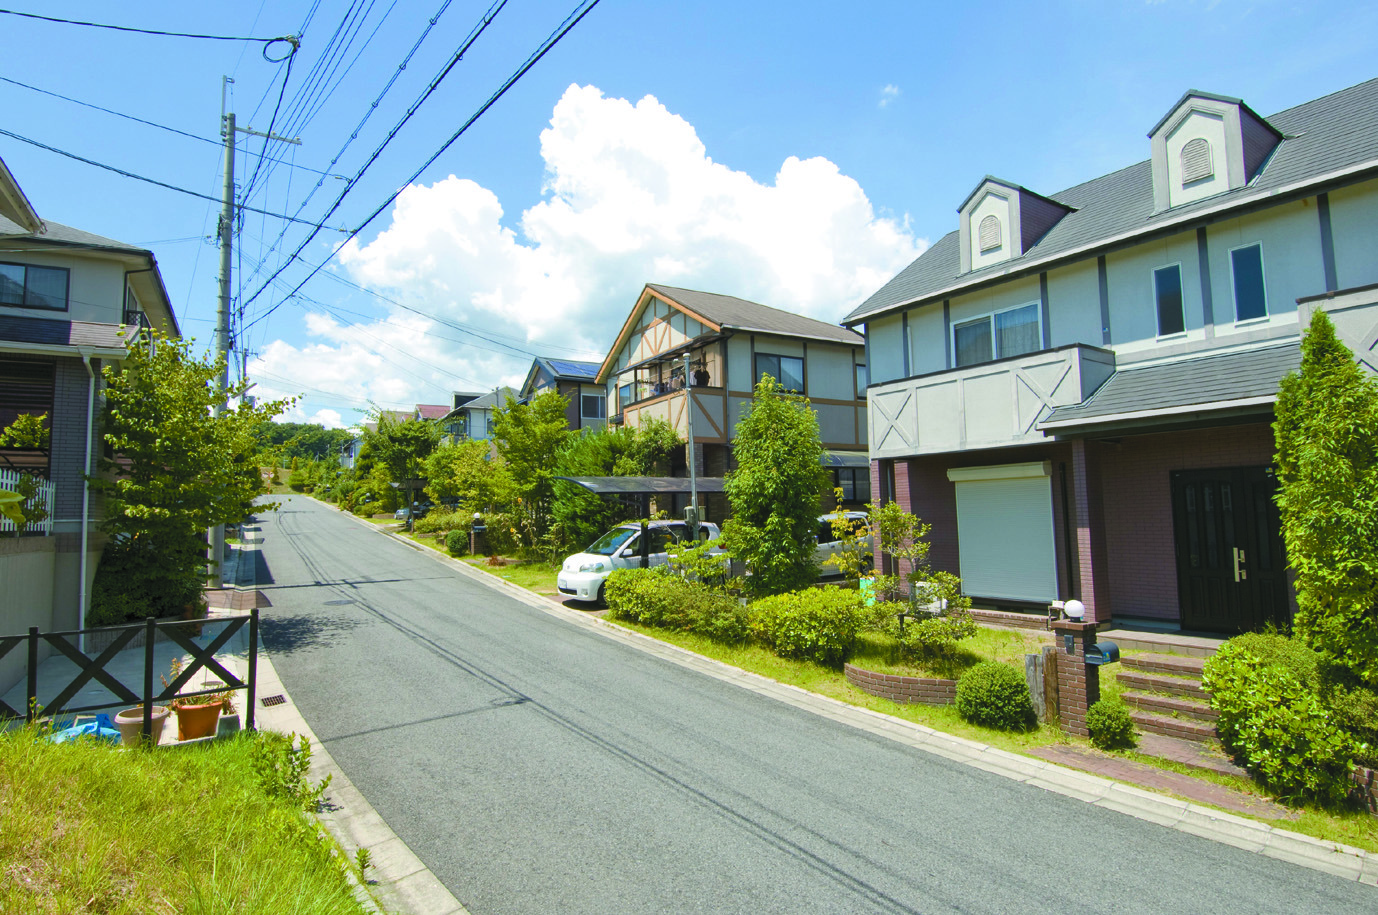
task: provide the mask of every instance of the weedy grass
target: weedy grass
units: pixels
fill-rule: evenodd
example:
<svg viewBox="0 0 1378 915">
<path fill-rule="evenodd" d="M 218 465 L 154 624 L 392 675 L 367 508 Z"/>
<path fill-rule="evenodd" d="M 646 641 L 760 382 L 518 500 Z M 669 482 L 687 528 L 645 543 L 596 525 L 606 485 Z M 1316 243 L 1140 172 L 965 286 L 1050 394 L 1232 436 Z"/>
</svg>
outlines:
<svg viewBox="0 0 1378 915">
<path fill-rule="evenodd" d="M 0 736 L 0 911 L 43 914 L 94 911 L 116 915 L 160 915 L 164 913 L 293 913 L 297 915 L 356 915 L 363 912 L 344 874 L 345 858 L 303 809 L 302 799 L 281 792 L 270 798 L 255 771 L 256 746 L 263 738 L 250 733 L 194 746 L 132 751 L 88 740 L 59 745 L 44 740 L 38 730 L 30 726 Z"/>
</svg>

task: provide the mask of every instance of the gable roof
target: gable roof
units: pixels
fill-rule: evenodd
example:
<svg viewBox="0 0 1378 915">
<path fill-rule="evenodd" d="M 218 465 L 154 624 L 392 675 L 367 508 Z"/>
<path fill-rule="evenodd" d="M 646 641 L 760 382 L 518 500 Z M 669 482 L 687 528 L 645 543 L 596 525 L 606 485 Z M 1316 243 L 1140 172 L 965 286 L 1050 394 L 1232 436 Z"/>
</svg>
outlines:
<svg viewBox="0 0 1378 915">
<path fill-rule="evenodd" d="M 421 420 L 436 420 L 441 418 L 449 412 L 451 408 L 447 405 L 416 404 L 415 411 Z"/>
<path fill-rule="evenodd" d="M 39 217 L 5 163 L 0 158 L 0 217 L 18 227 L 21 233 L 41 233 L 44 229 L 44 222 Z"/>
<path fill-rule="evenodd" d="M 554 381 L 592 382 L 596 380 L 601 363 L 586 361 L 550 359 L 538 356 L 533 358 L 532 364 L 519 392 L 519 396 L 524 399 L 533 393 L 536 379 L 540 371 L 544 370 Z"/>
<path fill-rule="evenodd" d="M 1050 196 L 1055 202 L 1074 208 L 1020 257 L 961 275 L 958 231 L 948 233 L 849 314 L 842 323 L 852 326 L 902 307 L 954 295 L 1017 276 L 1033 274 L 1060 262 L 1078 259 L 1155 234 L 1175 233 L 1218 213 L 1275 204 L 1325 182 L 1349 180 L 1378 171 L 1378 78 L 1271 115 L 1265 122 L 1285 136 L 1261 170 L 1246 186 L 1155 214 L 1151 163 L 1148 159 Z"/>
</svg>

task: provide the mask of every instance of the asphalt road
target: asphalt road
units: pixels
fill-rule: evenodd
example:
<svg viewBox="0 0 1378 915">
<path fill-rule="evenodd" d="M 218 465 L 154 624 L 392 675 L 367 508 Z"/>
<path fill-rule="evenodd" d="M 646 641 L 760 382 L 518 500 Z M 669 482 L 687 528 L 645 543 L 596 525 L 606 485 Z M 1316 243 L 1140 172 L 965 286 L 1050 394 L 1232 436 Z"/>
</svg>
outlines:
<svg viewBox="0 0 1378 915">
<path fill-rule="evenodd" d="M 944 913 L 1117 912 L 1375 913 L 1378 896 L 1371 888 L 1154 825 L 902 746 L 666 662 L 517 602 L 310 499 L 297 497 L 262 515 L 261 588 L 274 605 L 263 611 L 264 642 L 291 697 L 349 778 L 445 885 L 474 913 Z"/>
</svg>

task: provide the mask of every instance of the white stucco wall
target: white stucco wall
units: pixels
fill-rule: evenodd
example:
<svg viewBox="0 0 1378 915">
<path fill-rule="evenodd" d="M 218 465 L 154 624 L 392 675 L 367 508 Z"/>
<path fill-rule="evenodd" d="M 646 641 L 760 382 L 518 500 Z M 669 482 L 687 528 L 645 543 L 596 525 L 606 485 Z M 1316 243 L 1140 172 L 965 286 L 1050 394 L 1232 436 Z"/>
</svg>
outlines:
<svg viewBox="0 0 1378 915">
<path fill-rule="evenodd" d="M 1254 329 L 1272 323 L 1295 323 L 1296 299 L 1325 292 L 1318 213 L 1315 198 L 1308 198 L 1221 222 L 1207 228 L 1217 337 Z M 1235 247 L 1261 243 L 1268 317 L 1241 323 L 1236 322 L 1230 251 Z"/>
<path fill-rule="evenodd" d="M 66 312 L 46 309 L 0 307 L 0 314 L 30 317 L 105 323 L 122 323 L 124 296 L 124 266 L 116 261 L 77 257 L 27 249 L 12 252 L 0 247 L 0 262 L 67 268 L 69 272 L 68 308 Z"/>
<path fill-rule="evenodd" d="M 1056 347 L 1074 343 L 1083 343 L 1099 346 L 1102 342 L 1098 271 L 1095 257 L 1069 266 L 1048 272 L 1048 288 L 1051 346 Z"/>
<path fill-rule="evenodd" d="M 1226 145 L 1226 128 L 1224 116 L 1193 109 L 1166 137 L 1169 196 L 1172 206 L 1177 206 L 1224 192 L 1229 187 L 1225 155 Z M 1186 143 L 1195 138 L 1203 138 L 1210 144 L 1213 173 L 1211 177 L 1194 182 L 1185 188 L 1182 184 L 1181 152 Z"/>
<path fill-rule="evenodd" d="M 1193 231 L 1146 243 L 1107 256 L 1107 282 L 1113 349 L 1131 351 L 1153 346 L 1160 342 L 1153 271 L 1174 264 L 1180 264 L 1186 334 L 1160 338 L 1173 341 L 1202 338 L 1204 323 L 1196 237 Z"/>
<path fill-rule="evenodd" d="M 1012 254 L 1011 233 L 1013 229 L 1010 197 L 989 190 L 985 195 L 971 210 L 969 235 L 971 256 L 971 266 L 973 270 L 1008 260 Z M 980 247 L 980 223 L 989 215 L 995 215 L 999 221 L 1001 229 L 1001 242 L 999 247 L 983 253 Z"/>
<path fill-rule="evenodd" d="M 868 320 L 864 328 L 869 344 L 869 361 L 868 368 L 872 384 L 893 380 L 903 377 L 903 348 L 902 319 L 899 313 L 885 317 Z"/>
<path fill-rule="evenodd" d="M 1378 180 L 1372 180 L 1360 184 L 1330 192 L 1329 197 L 1338 286 L 1343 289 L 1378 283 L 1378 185 Z"/>
<path fill-rule="evenodd" d="M 981 315 L 1013 307 L 1041 301 L 1039 278 L 1031 276 L 950 300 L 950 325 L 954 326 Z"/>
<path fill-rule="evenodd" d="M 942 303 L 940 302 L 910 311 L 908 319 L 910 339 L 910 374 L 922 374 L 946 370 L 946 359 L 945 334 Z"/>
<path fill-rule="evenodd" d="M 806 357 L 807 395 L 812 398 L 839 399 L 853 399 L 855 391 L 854 358 L 852 348 L 810 343 Z"/>
</svg>

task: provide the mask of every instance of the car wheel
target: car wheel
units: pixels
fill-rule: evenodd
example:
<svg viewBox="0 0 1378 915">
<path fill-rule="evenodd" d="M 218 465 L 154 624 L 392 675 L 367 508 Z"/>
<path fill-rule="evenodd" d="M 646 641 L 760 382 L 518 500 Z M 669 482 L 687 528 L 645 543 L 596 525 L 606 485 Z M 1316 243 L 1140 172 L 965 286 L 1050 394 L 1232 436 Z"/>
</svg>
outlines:
<svg viewBox="0 0 1378 915">
<path fill-rule="evenodd" d="M 595 602 L 598 607 L 606 608 L 605 587 L 606 583 L 602 583 L 599 588 Z"/>
</svg>

